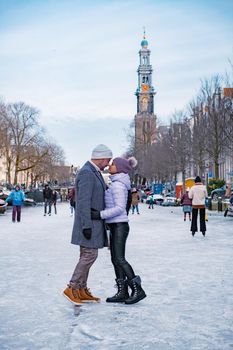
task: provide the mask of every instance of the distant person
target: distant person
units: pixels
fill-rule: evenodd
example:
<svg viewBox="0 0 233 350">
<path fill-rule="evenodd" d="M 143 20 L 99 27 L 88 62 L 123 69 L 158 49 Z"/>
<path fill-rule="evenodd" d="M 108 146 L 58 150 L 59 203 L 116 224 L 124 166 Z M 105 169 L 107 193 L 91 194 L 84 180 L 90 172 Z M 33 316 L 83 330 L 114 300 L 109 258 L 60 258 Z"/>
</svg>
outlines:
<svg viewBox="0 0 233 350">
<path fill-rule="evenodd" d="M 230 198 L 231 196 L 231 182 L 227 182 L 226 186 L 225 197 L 226 198 Z"/>
<path fill-rule="evenodd" d="M 131 191 L 132 195 L 132 204 L 131 202 L 132 208 L 132 213 L 133 215 L 136 210 L 137 214 L 139 214 L 139 202 L 140 198 L 138 192 L 139 191 L 135 188 L 134 187 Z"/>
<path fill-rule="evenodd" d="M 209 201 L 208 197 L 206 197 L 205 202 L 205 208 L 208 209 Z M 208 221 L 208 214 L 206 209 L 205 212 L 205 221 Z"/>
<path fill-rule="evenodd" d="M 106 210 L 99 210 L 94 206 L 92 210 L 92 218 L 97 220 L 98 223 L 103 219 L 109 227 L 110 233 L 110 244 L 111 258 L 114 269 L 118 291 L 115 295 L 106 299 L 106 302 L 113 303 L 123 302 L 126 304 L 134 304 L 147 297 L 141 285 L 141 280 L 140 276 L 136 275 L 132 267 L 126 259 L 125 257 L 126 243 L 129 232 L 129 228 L 127 212 L 127 204 L 131 186 L 129 174 L 137 164 L 136 158 L 132 157 L 128 159 L 118 157 L 113 160 L 112 165 L 109 166 L 109 170 L 111 183 L 105 194 L 105 198 Z M 128 285 L 132 292 L 130 297 L 128 291 Z"/>
<path fill-rule="evenodd" d="M 205 203 L 206 197 L 208 197 L 206 186 L 203 185 L 199 176 L 197 176 L 194 181 L 195 185 L 191 187 L 191 188 L 188 195 L 189 197 L 192 201 L 192 215 L 191 230 L 190 228 L 193 237 L 198 230 L 197 226 L 197 222 L 198 212 L 199 210 L 200 220 L 200 230 L 205 237 L 206 232 L 205 208 Z"/>
<path fill-rule="evenodd" d="M 229 203 L 228 207 L 227 208 L 224 213 L 224 217 L 226 217 L 228 213 L 229 209 L 229 207 L 233 207 L 233 191 L 232 191 L 230 196 Z"/>
<path fill-rule="evenodd" d="M 24 199 L 25 201 L 25 196 L 19 185 L 16 185 L 14 190 L 11 191 L 10 195 L 6 198 L 5 202 L 7 203 L 10 201 L 12 201 L 13 208 L 12 213 L 12 222 L 15 222 L 17 218 L 17 222 L 20 222 L 21 220 L 21 209 Z"/>
<path fill-rule="evenodd" d="M 71 188 L 70 190 L 69 188 L 68 194 L 68 198 L 70 205 L 70 216 L 73 216 L 73 213 L 75 209 L 75 188 Z"/>
<path fill-rule="evenodd" d="M 92 152 L 91 160 L 86 162 L 77 174 L 75 182 L 75 200 L 76 204 L 74 225 L 73 226 L 72 239 L 71 243 L 80 246 L 80 256 L 79 261 L 74 271 L 67 288 L 63 292 L 64 296 L 71 302 L 77 305 L 81 305 L 85 302 L 99 302 L 100 298 L 93 296 L 87 286 L 87 282 L 90 269 L 97 258 L 98 254 L 98 249 L 108 246 L 107 236 L 105 226 L 103 220 L 93 220 L 91 217 L 91 207 L 101 211 L 105 208 L 105 203 L 104 198 L 106 187 L 101 171 L 108 165 L 112 157 L 112 151 L 106 146 L 100 143 Z"/>
<path fill-rule="evenodd" d="M 154 200 L 152 195 L 150 195 L 148 199 L 148 204 L 149 204 L 148 208 L 151 209 L 155 208 L 154 207 Z"/>
<path fill-rule="evenodd" d="M 188 194 L 189 192 L 187 189 L 186 191 L 181 198 L 181 204 L 183 208 L 184 217 L 184 221 L 186 221 L 186 216 L 188 213 L 189 219 L 190 222 L 191 220 L 192 204 L 192 200 L 190 199 Z"/>
<path fill-rule="evenodd" d="M 54 211 L 56 215 L 57 213 L 57 206 L 56 208 L 58 194 L 57 194 L 56 190 L 53 190 L 52 193 L 51 200 L 52 204 L 50 205 L 54 206 Z"/>
<path fill-rule="evenodd" d="M 44 189 L 43 192 L 44 208 L 44 216 L 48 215 L 47 214 L 47 206 L 49 210 L 48 212 L 49 216 L 51 216 L 51 212 L 52 198 L 52 189 L 48 186 L 50 185 L 46 184 Z"/>
</svg>

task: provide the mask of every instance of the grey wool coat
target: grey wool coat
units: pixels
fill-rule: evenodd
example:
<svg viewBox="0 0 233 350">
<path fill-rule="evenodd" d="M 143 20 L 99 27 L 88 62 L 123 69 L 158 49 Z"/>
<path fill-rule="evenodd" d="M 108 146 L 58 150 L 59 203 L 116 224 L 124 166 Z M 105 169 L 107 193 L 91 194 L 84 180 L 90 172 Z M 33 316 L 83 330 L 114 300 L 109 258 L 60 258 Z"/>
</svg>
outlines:
<svg viewBox="0 0 233 350">
<path fill-rule="evenodd" d="M 106 186 L 102 176 L 92 164 L 88 160 L 84 165 L 79 172 L 76 177 L 75 184 L 75 196 L 76 202 L 74 223 L 73 227 L 71 243 L 74 244 L 89 248 L 102 248 L 107 246 L 107 236 L 103 220 L 91 220 L 91 208 L 95 209 L 99 211 L 105 209 L 105 199 L 104 201 Z M 85 228 L 92 228 L 92 235 L 90 240 L 87 240 L 82 233 Z"/>
</svg>

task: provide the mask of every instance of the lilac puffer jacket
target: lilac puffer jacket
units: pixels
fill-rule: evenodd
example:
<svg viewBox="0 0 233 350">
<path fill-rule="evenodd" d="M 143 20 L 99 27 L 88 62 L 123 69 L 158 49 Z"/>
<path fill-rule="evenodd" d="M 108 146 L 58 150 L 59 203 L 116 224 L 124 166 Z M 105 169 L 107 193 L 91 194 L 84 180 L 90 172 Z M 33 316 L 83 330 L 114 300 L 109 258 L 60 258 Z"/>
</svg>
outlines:
<svg viewBox="0 0 233 350">
<path fill-rule="evenodd" d="M 110 176 L 111 181 L 111 185 L 105 192 L 105 203 L 106 209 L 101 211 L 100 214 L 102 219 L 105 219 L 105 223 L 109 223 L 128 222 L 128 217 L 126 211 L 126 206 L 128 195 L 128 191 L 131 187 L 130 179 L 128 174 L 119 173 Z"/>
</svg>

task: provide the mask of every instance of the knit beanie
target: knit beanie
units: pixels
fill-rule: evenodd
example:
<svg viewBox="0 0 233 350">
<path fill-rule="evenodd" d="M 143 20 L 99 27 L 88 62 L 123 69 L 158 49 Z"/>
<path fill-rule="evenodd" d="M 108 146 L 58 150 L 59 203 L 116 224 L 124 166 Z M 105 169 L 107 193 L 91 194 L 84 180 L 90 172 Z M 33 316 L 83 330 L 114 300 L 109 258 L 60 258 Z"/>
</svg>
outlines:
<svg viewBox="0 0 233 350">
<path fill-rule="evenodd" d="M 196 176 L 195 180 L 193 181 L 196 183 L 201 182 L 201 180 L 200 176 Z"/>
<path fill-rule="evenodd" d="M 91 159 L 111 159 L 113 155 L 111 150 L 105 145 L 103 144 L 99 144 L 94 148 L 92 152 Z"/>
<path fill-rule="evenodd" d="M 129 159 L 122 158 L 120 157 L 116 157 L 118 158 L 114 158 L 113 163 L 116 167 L 118 173 L 125 173 L 127 174 L 132 171 L 133 168 L 136 167 L 137 163 L 137 161 L 134 157 L 130 157 Z"/>
</svg>

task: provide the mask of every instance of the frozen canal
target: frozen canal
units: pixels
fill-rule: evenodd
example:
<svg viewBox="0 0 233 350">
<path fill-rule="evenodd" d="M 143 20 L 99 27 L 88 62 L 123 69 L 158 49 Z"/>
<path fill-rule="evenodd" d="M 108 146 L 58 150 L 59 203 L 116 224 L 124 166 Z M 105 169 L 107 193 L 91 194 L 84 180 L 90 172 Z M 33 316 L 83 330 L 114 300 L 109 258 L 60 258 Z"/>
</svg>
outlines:
<svg viewBox="0 0 233 350">
<path fill-rule="evenodd" d="M 137 273 L 141 276 L 147 298 L 135 305 L 113 305 L 105 303 L 105 298 L 115 293 L 113 271 L 110 260 L 109 250 L 105 248 L 99 251 L 99 257 L 91 271 L 89 278 L 89 286 L 94 295 L 102 297 L 102 303 L 75 307 L 61 295 L 68 281 L 78 260 L 79 248 L 70 244 L 71 231 L 73 219 L 69 215 L 68 203 L 58 204 L 58 216 L 43 217 L 43 207 L 23 208 L 21 223 L 11 223 L 11 212 L 0 216 L 0 263 L 1 275 L 0 308 L 0 350 L 103 350 L 171 350 L 228 350 L 233 349 L 233 218 L 216 214 L 209 217 L 207 225 L 207 235 L 204 239 L 199 232 L 193 239 L 189 230 L 190 222 L 184 222 L 180 208 L 164 208 L 156 206 L 153 210 L 149 210 L 146 205 L 140 205 L 141 215 L 130 214 L 131 233 L 128 240 L 127 257 Z"/>
</svg>

